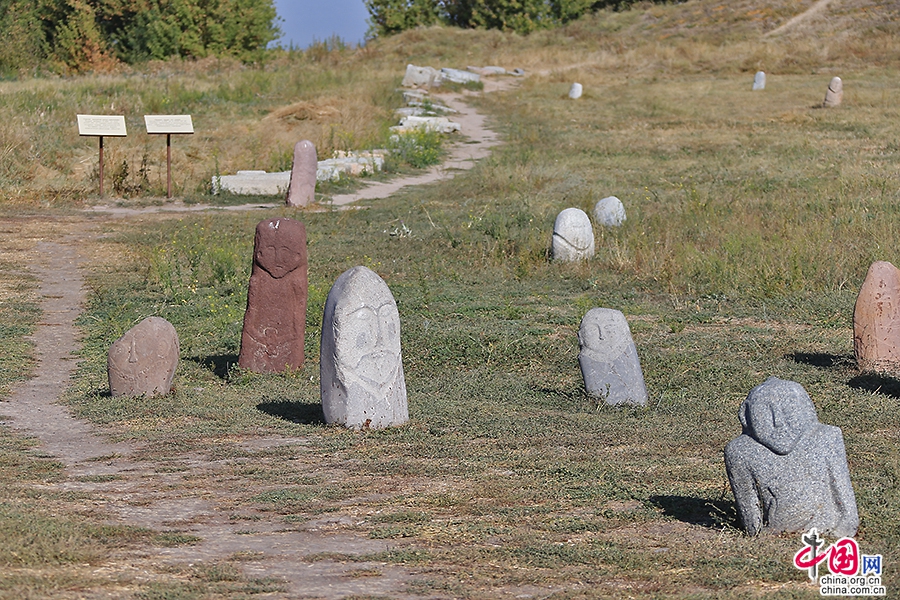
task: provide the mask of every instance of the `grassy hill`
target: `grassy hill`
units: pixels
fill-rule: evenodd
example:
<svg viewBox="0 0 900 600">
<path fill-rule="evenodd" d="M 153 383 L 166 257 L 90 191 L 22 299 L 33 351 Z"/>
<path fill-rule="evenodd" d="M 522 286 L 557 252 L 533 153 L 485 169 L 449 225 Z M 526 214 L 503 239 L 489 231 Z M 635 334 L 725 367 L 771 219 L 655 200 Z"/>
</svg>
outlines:
<svg viewBox="0 0 900 600">
<path fill-rule="evenodd" d="M 789 25 L 814 2 L 699 1 L 598 13 L 566 27 L 529 36 L 432 28 L 412 31 L 356 49 L 318 47 L 251 67 L 225 62 L 155 64 L 113 75 L 0 82 L 0 208 L 9 233 L 26 221 L 90 229 L 89 304 L 82 319 L 83 357 L 68 402 L 118 438 L 144 443 L 143 455 L 161 463 L 186 453 L 223 460 L 230 477 L 197 472 L 190 485 L 227 494 L 235 519 L 275 521 L 286 528 L 329 514 L 346 534 L 392 542 L 387 553 L 297 557 L 304 564 L 338 560 L 409 569 L 408 595 L 432 597 L 672 598 L 817 597 L 819 593 L 789 561 L 800 545 L 797 535 L 746 537 L 738 527 L 721 451 L 740 431 L 736 410 L 750 388 L 772 375 L 801 382 L 813 398 L 821 421 L 842 427 L 862 523 L 857 539 L 866 554 L 883 554 L 889 594 L 900 585 L 893 566 L 900 558 L 897 378 L 858 373 L 853 356 L 851 318 L 857 291 L 872 260 L 900 262 L 898 46 L 896 3 L 833 0 Z M 95 204 L 94 141 L 76 136 L 74 113 L 123 111 L 135 133 L 145 112 L 192 113 L 197 135 L 175 139 L 176 191 L 188 201 L 211 201 L 205 186 L 217 171 L 287 168 L 292 144 L 303 136 L 315 141 L 321 153 L 383 145 L 406 63 L 445 67 L 497 64 L 530 74 L 512 89 L 473 99 L 506 142 L 471 172 L 345 212 L 277 210 L 248 214 L 159 215 L 116 220 L 82 216 L 76 209 Z M 128 555 L 161 545 L 152 534 L 91 529 L 103 515 L 72 512 L 63 498 L 36 486 L 63 475 L 4 429 L 0 481 L 8 484 L 6 546 L 0 545 L 0 594 L 66 597 L 74 588 L 101 592 L 126 578 L 133 597 L 250 597 L 270 588 L 223 587 L 214 570 L 153 571 L 153 585 L 127 574 Z M 398 301 L 412 423 L 396 430 L 354 433 L 327 428 L 317 419 L 319 330 L 325 296 L 339 273 L 361 263 L 384 277 Z M 277 214 L 305 222 L 311 256 L 306 365 L 300 372 L 261 377 L 235 368 L 255 222 Z M 637 344 L 651 400 L 645 409 L 613 410 L 585 395 L 577 364 L 579 320 L 595 305 L 624 311 Z M 151 313 L 165 317 L 179 329 L 182 357 L 174 394 L 140 404 L 106 395 L 106 349 L 118 335 Z M 553 219 L 565 207 L 590 208 L 608 194 L 623 199 L 629 219 L 620 229 L 595 228 L 597 256 L 584 264 L 562 265 L 547 260 Z M 9 236 L 0 243 L 2 309 L 13 326 L 0 331 L 12 345 L 3 385 L 28 371 L 24 334 L 38 321 L 34 290 L 18 265 L 29 244 Z M 162 143 L 137 135 L 108 143 L 108 164 L 137 173 L 145 161 L 148 184 L 122 203 L 160 202 Z M 15 526 L 30 513 L 61 515 L 98 549 L 93 556 L 21 552 L 23 547 L 60 529 Z M 304 447 L 257 455 L 235 445 L 249 435 L 304 438 Z M 833 75 L 844 79 L 844 103 L 837 109 L 819 108 Z M 757 69 L 769 73 L 766 91 L 750 91 Z M 565 97 L 572 81 L 582 82 L 586 95 L 576 102 Z M 226 558 L 232 578 L 244 558 Z"/>
</svg>

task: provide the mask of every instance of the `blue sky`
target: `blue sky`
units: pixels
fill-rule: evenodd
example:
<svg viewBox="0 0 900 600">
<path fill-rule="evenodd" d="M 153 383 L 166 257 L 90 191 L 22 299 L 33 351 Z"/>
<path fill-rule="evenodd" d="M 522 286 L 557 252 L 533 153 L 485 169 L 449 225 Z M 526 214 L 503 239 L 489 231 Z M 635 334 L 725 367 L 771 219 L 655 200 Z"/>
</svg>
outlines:
<svg viewBox="0 0 900 600">
<path fill-rule="evenodd" d="M 295 48 L 306 49 L 314 40 L 325 41 L 333 34 L 337 34 L 348 44 L 361 43 L 368 28 L 367 19 L 369 15 L 362 0 L 274 0 L 275 7 L 282 20 L 279 24 L 284 36 L 276 42 L 287 48 L 292 42 Z"/>
</svg>

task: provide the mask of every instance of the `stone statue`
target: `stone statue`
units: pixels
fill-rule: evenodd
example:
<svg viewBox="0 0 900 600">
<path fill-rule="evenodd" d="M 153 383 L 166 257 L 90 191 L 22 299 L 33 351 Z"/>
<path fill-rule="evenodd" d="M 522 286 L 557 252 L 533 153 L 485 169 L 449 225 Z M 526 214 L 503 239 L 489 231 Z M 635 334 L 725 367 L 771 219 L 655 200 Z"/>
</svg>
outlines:
<svg viewBox="0 0 900 600">
<path fill-rule="evenodd" d="M 166 394 L 170 392 L 179 357 L 179 341 L 174 325 L 160 317 L 148 317 L 132 328 L 112 344 L 108 353 L 108 379 L 112 396 L 132 396 Z"/>
<path fill-rule="evenodd" d="M 827 108 L 836 107 L 841 104 L 843 95 L 843 87 L 841 78 L 836 76 L 830 82 L 823 103 L 823 107 Z"/>
<path fill-rule="evenodd" d="M 900 271 L 890 262 L 878 261 L 871 264 L 856 301 L 853 318 L 854 350 L 858 366 L 862 371 L 875 372 L 900 372 Z"/>
<path fill-rule="evenodd" d="M 288 368 L 300 369 L 304 362 L 304 347 L 306 312 L 308 289 L 306 234 L 303 223 L 289 218 L 273 218 L 257 224 L 254 245 L 254 259 L 249 283 L 247 305 L 244 320 L 238 364 L 241 368 L 260 373 L 281 372 Z"/>
<path fill-rule="evenodd" d="M 624 206 L 620 199 L 615 196 L 609 196 L 598 201 L 593 210 L 593 215 L 595 223 L 607 227 L 617 227 L 622 225 L 626 219 L 626 215 Z"/>
<path fill-rule="evenodd" d="M 329 292 L 325 303 L 320 351 L 320 379 L 322 404 L 326 422 L 340 424 L 352 429 L 381 428 L 403 424 L 408 420 L 407 397 L 401 357 L 399 312 L 389 288 L 379 276 L 366 267 L 357 266 L 340 275 Z"/>
<path fill-rule="evenodd" d="M 589 311 L 582 320 L 578 336 L 581 350 L 578 357 L 587 393 L 592 396 L 601 398 L 609 405 L 628 404 L 642 406 L 646 404 L 648 396 L 640 365 L 636 347 L 631 336 L 628 324 L 622 312 L 613 309 L 595 308 Z"/>
<path fill-rule="evenodd" d="M 772 377 L 751 391 L 740 407 L 739 417 L 744 432 L 725 447 L 725 466 L 740 518 L 746 531 L 753 536 L 761 532 L 804 532 L 814 527 L 838 537 L 852 537 L 857 531 L 859 518 L 849 472 L 841 429 L 818 422 L 814 405 L 801 384 Z"/>
<path fill-rule="evenodd" d="M 552 241 L 552 256 L 553 260 L 570 262 L 588 259 L 595 254 L 593 229 L 590 220 L 585 212 L 577 208 L 567 208 L 560 212 L 555 220 Z"/>
<path fill-rule="evenodd" d="M 762 71 L 758 71 L 755 75 L 754 80 L 752 86 L 752 91 L 764 90 L 766 85 L 766 74 Z"/>
<path fill-rule="evenodd" d="M 315 199 L 315 189 L 317 181 L 317 170 L 318 166 L 316 149 L 313 143 L 307 140 L 303 140 L 295 144 L 290 180 L 286 198 L 286 205 L 296 207 L 304 207 L 313 203 Z"/>
</svg>

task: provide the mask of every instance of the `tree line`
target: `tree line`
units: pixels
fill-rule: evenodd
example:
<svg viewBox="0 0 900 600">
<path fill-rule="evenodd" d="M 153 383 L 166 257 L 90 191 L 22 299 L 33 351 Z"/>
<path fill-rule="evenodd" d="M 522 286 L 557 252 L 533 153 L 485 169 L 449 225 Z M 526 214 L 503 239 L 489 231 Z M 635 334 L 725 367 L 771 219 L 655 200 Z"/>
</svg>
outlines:
<svg viewBox="0 0 900 600">
<path fill-rule="evenodd" d="M 563 24 L 576 19 L 589 12 L 604 8 L 625 8 L 638 0 L 363 0 L 370 14 L 370 33 L 376 36 L 393 34 L 416 27 L 442 24 L 466 28 L 481 28 L 507 30 L 526 34 L 536 30 Z"/>
<path fill-rule="evenodd" d="M 232 56 L 245 61 L 252 60 L 280 35 L 273 0 L 0 0 L 0 72 L 12 73 L 39 67 L 58 72 L 76 72 L 103 68 L 119 61 L 130 63 L 173 57 L 200 58 L 211 56 Z"/>
<path fill-rule="evenodd" d="M 230 56 L 248 62 L 260 59 L 269 44 L 280 36 L 273 0 L 0 0 L 0 75 L 10 75 L 33 69 L 69 73 L 110 68 L 121 62 L 132 64 L 152 59 L 221 57 Z M 508 30 L 525 33 L 565 23 L 600 8 L 628 6 L 637 0 L 362 0 L 370 14 L 370 36 L 386 36 L 416 27 L 440 24 L 462 27 Z"/>
</svg>

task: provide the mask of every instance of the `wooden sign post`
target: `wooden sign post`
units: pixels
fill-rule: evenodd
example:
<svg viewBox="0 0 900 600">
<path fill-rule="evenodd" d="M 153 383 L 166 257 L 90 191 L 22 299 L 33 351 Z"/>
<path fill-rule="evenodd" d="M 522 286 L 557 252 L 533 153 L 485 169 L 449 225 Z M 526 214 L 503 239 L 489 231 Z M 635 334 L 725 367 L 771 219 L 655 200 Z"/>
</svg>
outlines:
<svg viewBox="0 0 900 600">
<path fill-rule="evenodd" d="M 144 118 L 147 131 L 148 134 L 166 134 L 167 158 L 167 198 L 172 198 L 171 181 L 171 134 L 194 134 L 191 115 L 145 115 Z"/>
<path fill-rule="evenodd" d="M 103 139 L 105 136 L 114 137 L 123 137 L 127 136 L 125 120 L 124 116 L 118 115 L 76 115 L 80 136 L 90 136 L 99 137 L 99 193 L 102 198 L 103 194 L 104 164 L 103 151 Z"/>
</svg>

